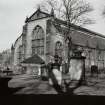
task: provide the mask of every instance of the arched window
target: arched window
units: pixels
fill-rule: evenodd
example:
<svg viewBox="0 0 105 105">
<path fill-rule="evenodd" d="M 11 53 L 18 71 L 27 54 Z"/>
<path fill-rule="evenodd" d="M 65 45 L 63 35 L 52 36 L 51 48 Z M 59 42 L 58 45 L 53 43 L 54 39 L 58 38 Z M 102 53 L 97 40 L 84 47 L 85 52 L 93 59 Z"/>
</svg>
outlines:
<svg viewBox="0 0 105 105">
<path fill-rule="evenodd" d="M 44 32 L 42 28 L 43 27 L 38 26 L 37 25 L 33 31 L 32 36 L 32 55 L 36 54 L 40 55 L 44 55 Z"/>
<path fill-rule="evenodd" d="M 58 41 L 57 41 L 55 45 L 55 54 L 59 55 L 61 58 L 62 54 L 62 46 L 63 48 L 62 42 Z"/>
</svg>

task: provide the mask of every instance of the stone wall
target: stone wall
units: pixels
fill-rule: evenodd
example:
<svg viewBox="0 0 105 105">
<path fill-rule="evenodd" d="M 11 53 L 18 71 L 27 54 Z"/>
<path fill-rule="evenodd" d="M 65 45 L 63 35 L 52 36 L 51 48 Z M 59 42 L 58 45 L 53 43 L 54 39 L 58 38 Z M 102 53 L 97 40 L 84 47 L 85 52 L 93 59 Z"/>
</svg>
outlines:
<svg viewBox="0 0 105 105">
<path fill-rule="evenodd" d="M 26 50 L 27 48 L 26 54 L 26 58 L 30 57 L 32 53 L 32 41 L 31 43 L 32 39 L 32 32 L 37 25 L 41 26 L 43 28 L 45 35 L 46 38 L 46 22 L 47 18 L 44 19 L 36 20 L 28 23 L 27 28 L 27 46 Z M 46 50 L 46 49 L 45 47 L 45 52 Z M 46 46 L 46 42 L 45 45 Z"/>
<path fill-rule="evenodd" d="M 13 64 L 15 65 L 19 64 L 18 55 L 19 57 L 18 53 L 19 55 L 19 46 L 22 45 L 22 36 L 20 36 L 16 41 L 14 47 L 15 48 L 14 51 L 14 61 L 13 59 L 14 63 Z"/>
</svg>

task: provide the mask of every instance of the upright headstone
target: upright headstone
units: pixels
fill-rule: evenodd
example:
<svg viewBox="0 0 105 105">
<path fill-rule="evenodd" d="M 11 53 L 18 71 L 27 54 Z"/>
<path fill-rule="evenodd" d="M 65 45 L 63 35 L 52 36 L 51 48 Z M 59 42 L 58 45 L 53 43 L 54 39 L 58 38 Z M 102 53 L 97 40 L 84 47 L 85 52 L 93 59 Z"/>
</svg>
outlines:
<svg viewBox="0 0 105 105">
<path fill-rule="evenodd" d="M 73 81 L 79 81 L 76 83 L 81 83 L 85 82 L 85 57 L 80 55 L 82 54 L 79 52 L 79 54 L 77 54 L 71 57 L 70 64 L 69 73 L 70 75 L 70 79 Z"/>
</svg>

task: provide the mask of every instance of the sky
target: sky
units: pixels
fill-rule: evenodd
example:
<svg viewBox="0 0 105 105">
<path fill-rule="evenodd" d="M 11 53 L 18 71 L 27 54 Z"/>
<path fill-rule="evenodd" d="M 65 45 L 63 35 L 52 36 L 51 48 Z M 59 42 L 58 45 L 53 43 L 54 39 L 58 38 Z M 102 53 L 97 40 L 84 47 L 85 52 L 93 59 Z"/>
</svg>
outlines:
<svg viewBox="0 0 105 105">
<path fill-rule="evenodd" d="M 30 16 L 34 11 L 35 13 L 38 4 L 42 2 L 42 0 L 0 0 L 0 52 L 2 52 L 4 50 L 11 48 L 11 46 L 15 41 L 21 34 L 22 32 L 22 28 L 24 24 L 24 22 L 26 18 L 26 16 Z M 105 17 L 101 16 L 103 8 L 105 5 L 105 0 L 88 0 L 86 1 L 90 2 L 94 9 L 94 10 L 91 14 L 90 12 L 90 17 L 94 19 L 96 23 L 91 25 L 85 26 L 85 28 L 87 28 L 95 32 L 97 32 L 101 34 L 105 35 Z"/>
</svg>

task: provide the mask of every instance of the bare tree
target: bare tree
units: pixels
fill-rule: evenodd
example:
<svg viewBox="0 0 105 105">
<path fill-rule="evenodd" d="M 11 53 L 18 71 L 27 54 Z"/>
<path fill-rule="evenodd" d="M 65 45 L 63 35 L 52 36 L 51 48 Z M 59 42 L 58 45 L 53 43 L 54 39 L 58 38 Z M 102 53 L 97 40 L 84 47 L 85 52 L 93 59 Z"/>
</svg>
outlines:
<svg viewBox="0 0 105 105">
<path fill-rule="evenodd" d="M 93 23 L 93 20 L 89 18 L 88 18 L 87 14 L 92 11 L 93 11 L 93 9 L 91 5 L 85 1 L 83 0 L 47 0 L 45 1 L 40 5 L 43 10 L 47 12 L 51 12 L 49 11 L 53 8 L 54 11 L 56 15 L 56 17 L 64 20 L 69 22 L 70 23 L 76 24 L 79 25 L 89 24 Z"/>
<path fill-rule="evenodd" d="M 70 57 L 71 59 L 70 53 L 72 49 L 71 50 L 72 46 L 72 42 L 71 35 L 70 35 L 72 31 L 71 26 L 73 24 L 79 25 L 79 26 L 87 24 L 92 24 L 95 22 L 89 18 L 88 19 L 88 15 L 87 14 L 92 11 L 93 11 L 92 5 L 91 7 L 90 4 L 83 0 L 46 0 L 46 3 L 45 0 L 43 4 L 42 2 L 41 8 L 48 12 L 49 12 L 49 9 L 50 11 L 52 7 L 55 13 L 57 18 L 64 19 L 62 20 L 66 21 L 67 26 L 67 30 L 65 34 L 65 40 L 68 46 L 68 71 L 69 69 Z"/>
<path fill-rule="evenodd" d="M 58 2 L 60 2 L 60 0 L 56 1 L 58 0 L 45 0 L 47 1 L 42 1 L 44 2 L 40 4 L 41 9 L 45 11 L 46 12 L 50 13 L 50 10 L 53 9 L 57 17 L 57 18 L 61 18 L 62 17 L 61 12 L 62 4 Z"/>
</svg>

